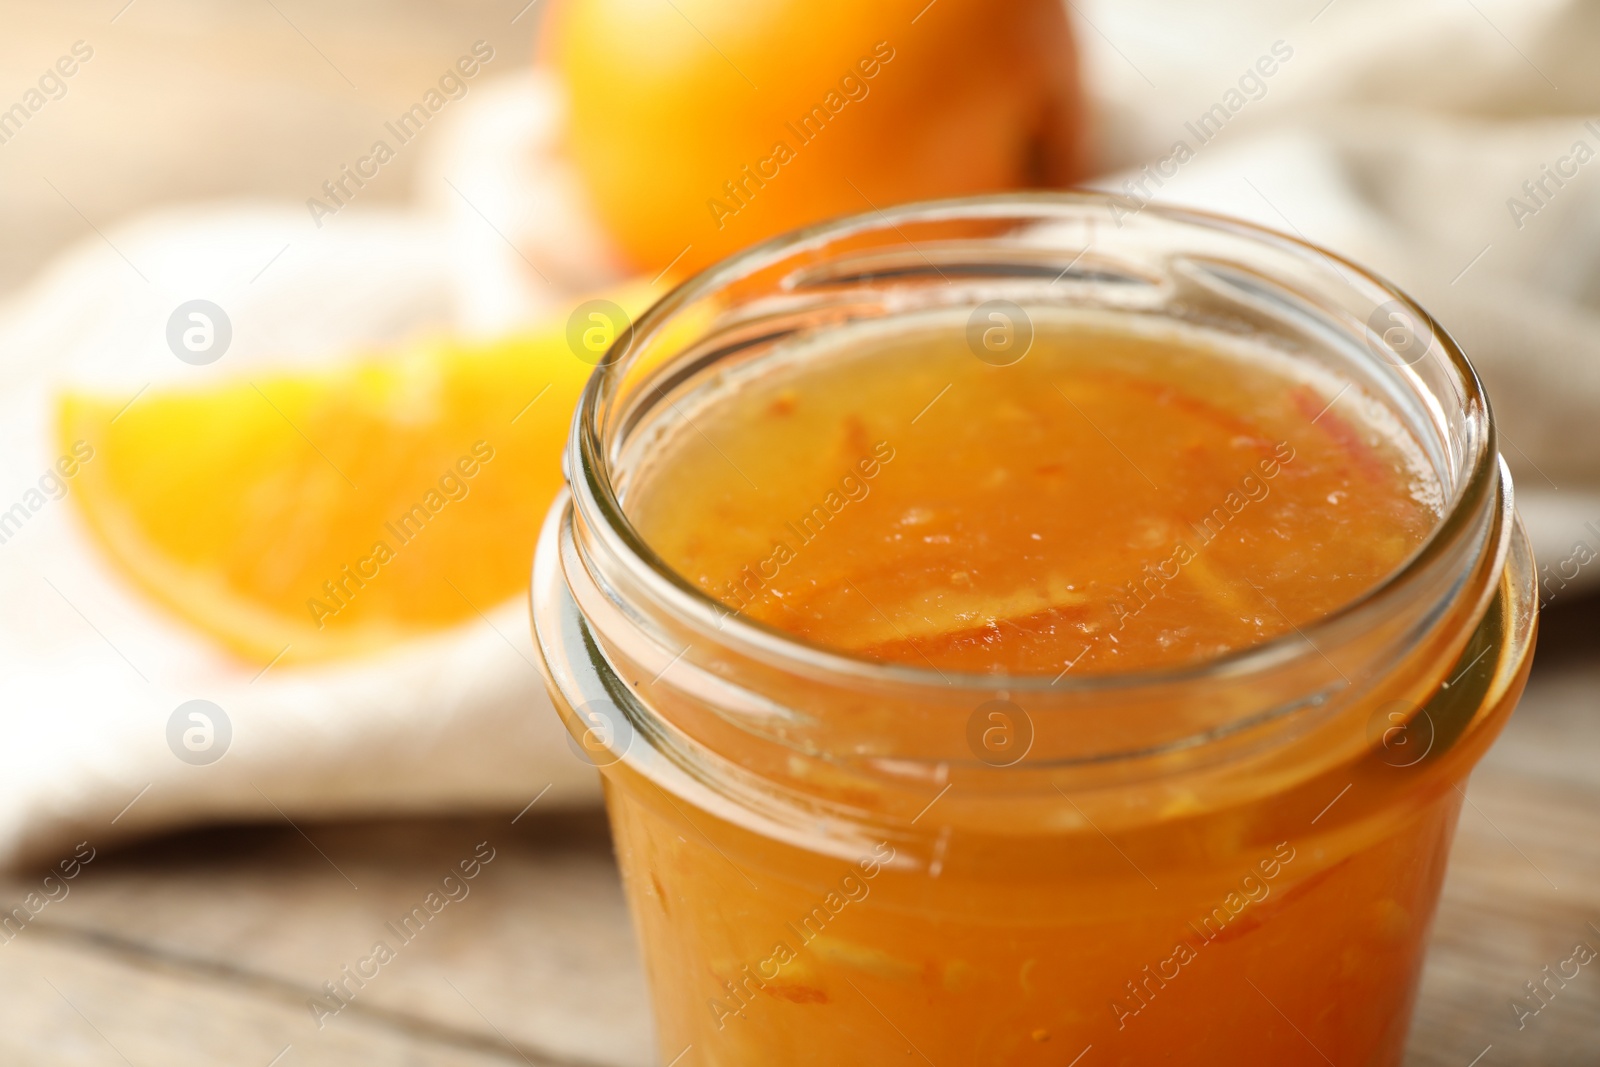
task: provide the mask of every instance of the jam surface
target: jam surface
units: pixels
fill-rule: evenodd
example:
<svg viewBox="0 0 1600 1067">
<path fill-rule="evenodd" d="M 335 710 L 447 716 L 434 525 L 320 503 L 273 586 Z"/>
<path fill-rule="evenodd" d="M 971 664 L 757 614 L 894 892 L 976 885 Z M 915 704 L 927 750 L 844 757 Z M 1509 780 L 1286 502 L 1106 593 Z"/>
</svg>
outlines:
<svg viewBox="0 0 1600 1067">
<path fill-rule="evenodd" d="M 1024 358 L 1002 367 L 978 359 L 960 329 L 895 330 L 849 336 L 825 359 L 809 348 L 736 371 L 675 407 L 625 507 L 645 538 L 672 567 L 734 611 L 814 643 L 880 660 L 949 670 L 1022 674 L 1098 673 L 1194 663 L 1289 633 L 1370 591 L 1417 549 L 1437 521 L 1441 489 L 1417 446 L 1380 405 L 1355 386 L 1296 365 L 1286 356 L 1196 330 L 1141 334 L 1084 321 L 1040 321 Z"/>
</svg>

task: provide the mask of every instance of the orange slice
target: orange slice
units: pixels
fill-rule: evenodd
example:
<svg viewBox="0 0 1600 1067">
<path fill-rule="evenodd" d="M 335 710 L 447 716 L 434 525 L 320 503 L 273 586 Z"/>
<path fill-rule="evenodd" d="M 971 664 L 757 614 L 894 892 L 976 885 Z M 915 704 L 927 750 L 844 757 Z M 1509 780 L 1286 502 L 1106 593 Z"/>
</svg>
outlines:
<svg viewBox="0 0 1600 1067">
<path fill-rule="evenodd" d="M 125 408 L 126 398 L 70 392 L 58 401 L 60 440 L 92 444 L 95 457 L 74 480 L 74 495 L 99 548 L 149 597 L 248 660 L 300 662 L 361 655 L 473 618 L 525 589 L 538 529 L 561 483 L 560 458 L 575 401 L 594 366 L 571 349 L 564 315 L 525 334 L 482 344 L 436 341 L 324 371 L 261 374 L 201 388 L 153 388 Z M 643 285 L 615 296 L 632 315 L 649 302 Z"/>
</svg>

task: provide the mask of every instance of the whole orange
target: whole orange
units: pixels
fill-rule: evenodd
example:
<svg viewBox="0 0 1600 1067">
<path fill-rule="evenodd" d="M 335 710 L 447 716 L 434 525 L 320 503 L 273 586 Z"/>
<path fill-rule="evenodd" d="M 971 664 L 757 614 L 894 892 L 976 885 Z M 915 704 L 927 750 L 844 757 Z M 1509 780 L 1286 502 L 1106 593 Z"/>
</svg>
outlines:
<svg viewBox="0 0 1600 1067">
<path fill-rule="evenodd" d="M 819 220 L 913 200 L 1069 183 L 1084 173 L 1084 120 L 1076 52 L 1062 0 L 653 0 L 555 0 L 545 25 L 540 54 L 564 83 L 570 103 L 570 151 L 595 209 L 621 252 L 640 270 L 692 270 L 769 236 Z"/>
</svg>

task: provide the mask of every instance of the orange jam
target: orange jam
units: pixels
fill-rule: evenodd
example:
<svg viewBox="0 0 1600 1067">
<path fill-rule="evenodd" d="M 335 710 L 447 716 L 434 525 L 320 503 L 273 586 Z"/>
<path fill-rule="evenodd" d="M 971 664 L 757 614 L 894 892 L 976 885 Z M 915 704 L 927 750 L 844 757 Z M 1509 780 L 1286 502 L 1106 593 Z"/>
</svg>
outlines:
<svg viewBox="0 0 1600 1067">
<path fill-rule="evenodd" d="M 1285 358 L 1171 332 L 1147 336 L 1109 329 L 1045 329 L 1024 358 L 1006 367 L 980 362 L 955 331 L 853 339 L 845 351 L 738 385 L 737 403 L 707 402 L 664 449 L 629 509 L 638 528 L 669 564 L 735 610 L 813 642 L 879 659 L 967 672 L 1092 673 L 1191 663 L 1283 634 L 1356 598 L 1400 565 L 1436 523 L 1441 490 L 1416 446 L 1358 392 L 1298 374 Z"/>
<path fill-rule="evenodd" d="M 1112 222 L 1104 199 L 1088 194 L 908 206 L 794 235 L 699 276 L 641 319 L 633 344 L 590 383 L 567 456 L 570 491 L 548 520 L 533 572 L 533 622 L 542 664 L 576 749 L 599 768 L 656 1014 L 659 1062 L 684 1067 L 1146 1067 L 1150 1064 L 1398 1067 L 1466 777 L 1508 716 L 1527 674 L 1535 615 L 1531 560 L 1510 504 L 1482 391 L 1460 351 L 1392 288 L 1301 245 L 1222 220 L 1151 210 Z"/>
</svg>

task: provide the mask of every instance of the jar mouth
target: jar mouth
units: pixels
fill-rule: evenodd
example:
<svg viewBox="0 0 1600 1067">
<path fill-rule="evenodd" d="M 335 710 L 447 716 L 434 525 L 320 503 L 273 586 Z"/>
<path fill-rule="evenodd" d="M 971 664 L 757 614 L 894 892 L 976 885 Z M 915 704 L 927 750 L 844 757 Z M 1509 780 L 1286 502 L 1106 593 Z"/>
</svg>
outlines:
<svg viewBox="0 0 1600 1067">
<path fill-rule="evenodd" d="M 675 620 L 765 662 L 808 674 L 822 672 L 872 685 L 1071 696 L 1145 687 L 1179 686 L 1270 672 L 1309 655 L 1322 657 L 1322 644 L 1376 624 L 1469 542 L 1503 554 L 1511 524 L 1502 523 L 1497 545 L 1483 545 L 1485 517 L 1511 514 L 1511 486 L 1498 461 L 1497 437 L 1482 384 L 1458 344 L 1426 311 L 1394 284 L 1334 253 L 1291 235 L 1201 210 L 1150 206 L 1135 211 L 1113 194 L 1074 191 L 1006 194 L 915 203 L 836 219 L 770 239 L 720 262 L 679 284 L 622 332 L 585 388 L 575 414 L 568 456 L 568 478 L 575 512 L 606 551 Z M 1280 265 L 1295 265 L 1302 277 L 1318 276 L 1349 334 L 1365 342 L 1375 367 L 1387 362 L 1392 387 L 1408 386 L 1413 405 L 1431 419 L 1436 440 L 1425 443 L 1444 493 L 1438 520 L 1424 541 L 1387 577 L 1335 610 L 1276 637 L 1200 661 L 1165 667 L 1077 676 L 965 672 L 877 660 L 809 640 L 734 611 L 676 570 L 656 552 L 627 515 L 618 486 L 617 462 L 634 420 L 616 419 L 616 405 L 629 379 L 691 308 L 791 262 L 782 283 L 792 286 L 889 277 L 918 257 L 936 272 L 944 273 L 903 230 L 949 223 L 1016 221 L 1042 230 L 1054 224 L 1088 227 L 1090 238 L 1079 258 L 1092 251 L 1096 224 L 1118 228 L 1133 214 L 1136 225 L 1150 232 L 1188 235 L 1203 249 L 1213 237 L 1231 248 L 1255 250 Z M 826 251 L 874 232 L 900 235 L 903 255 L 855 256 L 853 269 L 830 272 Z M 1410 345 L 1425 331 L 1428 343 L 1419 358 L 1375 329 L 1361 308 L 1381 310 L 1393 303 L 1412 325 Z M 1032 250 L 1051 271 L 1074 249 L 1046 244 L 1020 245 L 1004 258 L 1013 261 Z M 969 251 L 944 266 L 982 272 L 983 263 Z M 1093 262 L 1082 274 L 1105 276 Z"/>
</svg>

